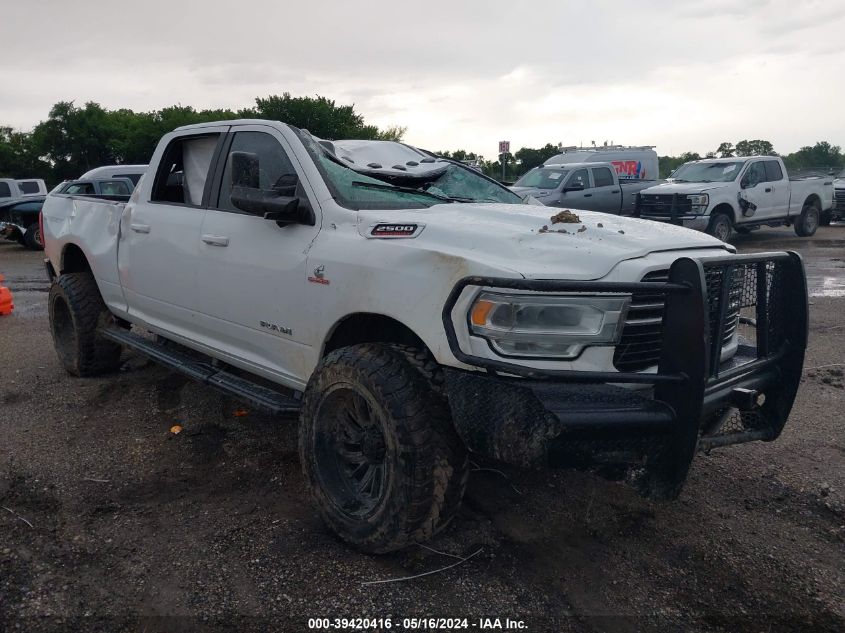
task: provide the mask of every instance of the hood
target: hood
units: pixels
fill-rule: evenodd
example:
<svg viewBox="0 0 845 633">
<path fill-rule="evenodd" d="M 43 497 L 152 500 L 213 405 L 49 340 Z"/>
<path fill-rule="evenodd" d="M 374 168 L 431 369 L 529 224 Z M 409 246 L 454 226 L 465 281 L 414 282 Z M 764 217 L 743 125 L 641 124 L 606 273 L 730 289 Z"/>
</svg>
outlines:
<svg viewBox="0 0 845 633">
<path fill-rule="evenodd" d="M 605 277 L 620 261 L 642 257 L 650 253 L 670 250 L 712 248 L 723 252 L 730 249 L 728 245 L 704 233 L 669 224 L 587 211 L 572 210 L 581 222 L 552 224 L 551 218 L 559 209 L 529 205 L 485 204 L 438 204 L 427 209 L 394 211 L 359 211 L 359 231 L 364 235 L 375 223 L 414 223 L 426 225 L 418 237 L 405 240 L 409 246 L 465 259 L 485 267 L 516 273 L 526 278 L 549 279 L 593 280 Z"/>
<path fill-rule="evenodd" d="M 533 187 L 513 186 L 508 188 L 524 200 L 526 196 L 532 196 L 532 197 L 542 201 L 550 199 L 556 199 L 560 197 L 560 192 L 555 189 L 548 189 Z"/>
<path fill-rule="evenodd" d="M 640 193 L 645 194 L 693 194 L 731 187 L 734 182 L 704 183 L 694 183 L 666 182 L 641 190 Z"/>
</svg>

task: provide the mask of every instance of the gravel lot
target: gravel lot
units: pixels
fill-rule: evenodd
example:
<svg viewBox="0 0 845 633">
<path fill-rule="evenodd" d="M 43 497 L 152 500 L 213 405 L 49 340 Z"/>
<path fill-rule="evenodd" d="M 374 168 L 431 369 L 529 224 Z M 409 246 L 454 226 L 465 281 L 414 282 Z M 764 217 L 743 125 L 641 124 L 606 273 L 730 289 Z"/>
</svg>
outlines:
<svg viewBox="0 0 845 633">
<path fill-rule="evenodd" d="M 845 631 L 845 390 L 842 367 L 811 368 L 845 361 L 845 226 L 831 226 L 809 239 L 797 239 L 791 230 L 763 230 L 735 241 L 742 252 L 794 248 L 805 256 L 811 287 L 811 340 L 803 383 L 794 412 L 780 441 L 728 448 L 697 459 L 682 497 L 668 505 L 644 501 L 628 488 L 579 473 L 481 469 L 473 472 L 464 509 L 452 526 L 430 545 L 376 558 L 353 552 L 327 532 L 310 506 L 297 458 L 295 420 L 233 415 L 240 405 L 127 354 L 122 372 L 98 379 L 72 379 L 60 368 L 49 337 L 42 255 L 0 242 L 0 270 L 15 295 L 16 311 L 0 322 L 0 630 L 171 631 L 186 630 L 308 630 L 308 617 L 467 617 L 471 628 L 482 617 L 524 620 L 529 631 Z M 364 582 L 416 575 L 460 561 L 445 554 L 472 558 L 449 570 L 408 581 L 371 585 Z M 175 423 L 185 428 L 178 436 L 168 432 Z"/>
</svg>

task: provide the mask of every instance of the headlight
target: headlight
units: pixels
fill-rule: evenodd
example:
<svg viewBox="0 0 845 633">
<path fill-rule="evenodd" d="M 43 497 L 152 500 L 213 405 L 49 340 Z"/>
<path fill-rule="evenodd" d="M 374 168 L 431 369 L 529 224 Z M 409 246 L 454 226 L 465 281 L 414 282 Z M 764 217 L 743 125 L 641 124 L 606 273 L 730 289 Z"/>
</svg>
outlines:
<svg viewBox="0 0 845 633">
<path fill-rule="evenodd" d="M 708 194 L 699 194 L 695 195 L 689 195 L 687 196 L 691 203 L 692 208 L 692 212 L 697 213 L 703 213 L 706 209 L 709 203 L 709 198 Z"/>
<path fill-rule="evenodd" d="M 630 295 L 567 295 L 541 296 L 525 294 L 510 295 L 484 291 L 477 297 L 470 310 L 469 321 L 471 332 L 489 341 L 495 351 L 505 356 L 575 358 L 586 345 L 607 345 L 617 343 L 630 300 Z"/>
</svg>

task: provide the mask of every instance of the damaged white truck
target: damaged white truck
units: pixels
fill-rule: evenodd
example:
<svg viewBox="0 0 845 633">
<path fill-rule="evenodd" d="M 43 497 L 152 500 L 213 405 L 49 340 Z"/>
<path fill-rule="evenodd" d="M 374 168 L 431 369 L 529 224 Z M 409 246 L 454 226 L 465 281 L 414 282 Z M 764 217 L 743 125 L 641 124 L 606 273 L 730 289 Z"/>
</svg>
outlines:
<svg viewBox="0 0 845 633">
<path fill-rule="evenodd" d="M 741 442 L 776 440 L 788 418 L 800 380 L 807 335 L 807 295 L 803 265 L 797 253 L 736 255 L 732 247 L 704 234 L 674 226 L 577 210 L 551 216 L 548 207 L 524 205 L 516 195 L 474 170 L 402 144 L 372 141 L 321 141 L 305 131 L 277 122 L 244 120 L 183 127 L 162 138 L 147 172 L 127 204 L 62 194 L 49 195 L 43 211 L 51 329 L 58 355 L 68 372 L 82 377 L 117 369 L 125 346 L 210 386 L 274 412 L 299 412 L 301 463 L 322 517 L 341 538 L 367 552 L 385 552 L 427 539 L 447 524 L 459 508 L 468 476 L 469 452 L 527 467 L 577 467 L 628 482 L 649 498 L 668 499 L 678 496 L 696 452 Z"/>
</svg>

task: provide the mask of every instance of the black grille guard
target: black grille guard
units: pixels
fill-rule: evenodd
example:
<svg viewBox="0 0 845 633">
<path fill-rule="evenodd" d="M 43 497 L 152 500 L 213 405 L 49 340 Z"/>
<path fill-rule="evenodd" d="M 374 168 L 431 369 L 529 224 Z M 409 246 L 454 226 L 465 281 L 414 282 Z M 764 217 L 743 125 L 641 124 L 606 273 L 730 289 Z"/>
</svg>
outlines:
<svg viewBox="0 0 845 633">
<path fill-rule="evenodd" d="M 679 490 L 696 451 L 753 440 L 773 440 L 779 436 L 791 410 L 802 374 L 808 327 L 808 296 L 803 262 L 795 251 L 707 258 L 678 258 L 671 266 L 667 282 L 623 282 L 532 280 L 469 276 L 459 281 L 450 293 L 441 316 L 450 348 L 457 361 L 486 370 L 486 375 L 519 384 L 521 377 L 527 383 L 562 384 L 653 384 L 653 403 L 670 410 L 672 419 L 658 454 L 649 461 L 649 476 L 638 484 L 645 495 L 661 498 L 673 497 Z M 662 293 L 665 297 L 661 353 L 656 373 L 535 369 L 503 360 L 482 358 L 461 350 L 453 323 L 453 310 L 463 291 L 469 286 L 551 293 Z M 741 322 L 754 332 L 754 341 L 739 340 L 736 356 L 727 362 L 720 362 L 723 338 L 730 310 L 745 309 Z M 720 268 L 723 282 L 717 296 L 707 296 L 706 273 L 713 275 Z M 732 414 L 743 421 L 732 426 L 726 422 Z M 620 421 L 609 417 L 604 427 Z"/>
</svg>

